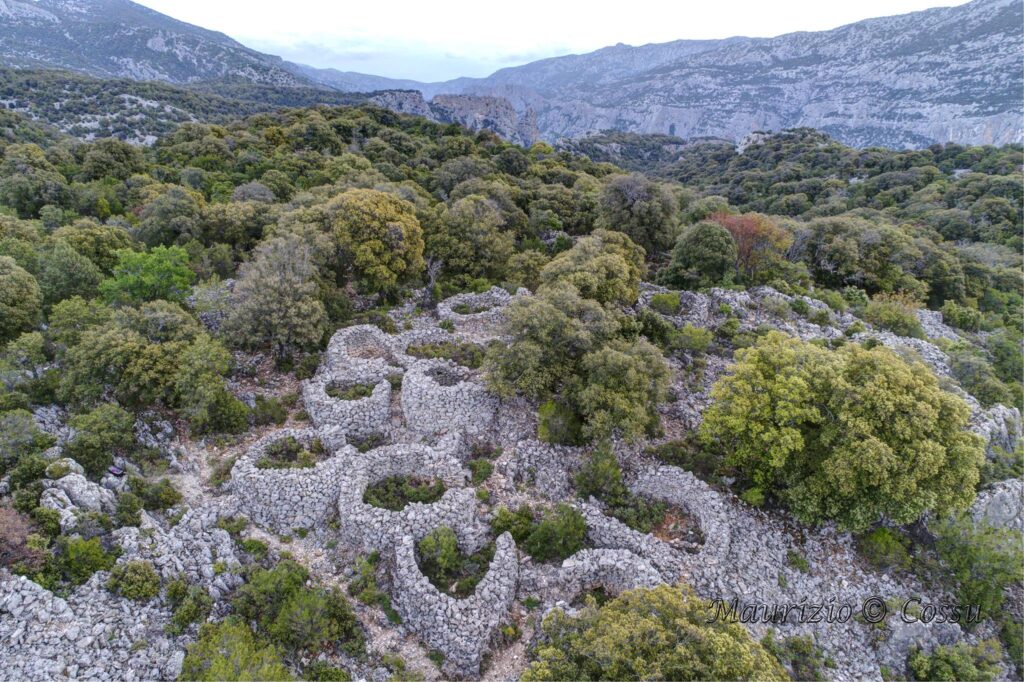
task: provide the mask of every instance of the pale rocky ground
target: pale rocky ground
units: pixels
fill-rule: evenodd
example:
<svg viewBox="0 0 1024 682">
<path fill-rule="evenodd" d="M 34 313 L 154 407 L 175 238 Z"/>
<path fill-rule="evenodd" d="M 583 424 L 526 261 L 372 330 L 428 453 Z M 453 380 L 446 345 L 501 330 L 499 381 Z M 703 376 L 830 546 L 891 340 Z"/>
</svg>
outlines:
<svg viewBox="0 0 1024 682">
<path fill-rule="evenodd" d="M 876 595 L 892 605 L 913 595 L 935 603 L 950 596 L 931 592 L 912 575 L 874 571 L 857 553 L 851 536 L 827 526 L 811 530 L 782 512 L 757 510 L 676 467 L 664 466 L 644 454 L 644 444 L 614 446 L 631 490 L 669 502 L 704 533 L 703 545 L 689 546 L 638 533 L 602 513 L 599 502 L 574 500 L 570 477 L 587 453 L 582 449 L 549 446 L 536 440 L 535 406 L 522 399 L 499 401 L 484 390 L 480 374 L 407 355 L 409 344 L 453 338 L 480 343 L 496 338 L 509 294 L 495 288 L 483 295 L 465 295 L 443 302 L 434 314 L 417 313 L 411 304 L 393 312 L 401 332 L 390 336 L 373 327 L 350 327 L 337 332 L 315 377 L 300 383 L 256 361 L 254 375 L 235 386 L 241 395 L 298 393 L 311 421 L 298 420 L 294 409 L 286 425 L 255 428 L 237 441 L 191 441 L 156 415 L 139 423 L 140 435 L 167 454 L 172 479 L 184 496 L 181 519 L 173 526 L 165 516 L 146 514 L 142 526 L 114 532 L 124 552 L 119 561 L 149 558 L 166 578 L 184 572 L 218 600 L 213 617 L 222 617 L 245 558 L 216 520 L 241 514 L 251 521 L 242 535 L 266 541 L 273 554 L 288 552 L 322 584 L 346 588 L 357 556 L 379 550 L 378 580 L 403 620 L 392 626 L 381 610 L 352 600 L 372 654 L 365 660 L 334 659 L 356 677 L 382 682 L 390 676 L 379 657 L 396 654 L 429 681 L 460 675 L 491 680 L 515 679 L 524 669 L 543 614 L 555 607 L 571 609 L 583 593 L 599 587 L 612 594 L 634 587 L 685 581 L 702 597 L 739 603 L 860 605 Z M 0 679 L 173 679 L 196 628 L 177 638 L 164 633 L 170 613 L 162 597 L 140 606 L 107 592 L 103 572 L 62 599 L 28 581 L 0 570 Z M 470 598 L 457 601 L 438 592 L 420 573 L 411 545 L 439 524 L 452 526 L 464 551 L 476 549 L 489 539 L 487 521 L 498 505 L 546 505 L 566 501 L 578 506 L 587 521 L 588 547 L 559 565 L 536 564 L 503 536 L 487 575 Z M 834 666 L 823 671 L 835 680 L 880 679 L 882 667 L 901 671 L 909 649 L 992 636 L 990 623 L 967 634 L 954 624 L 907 624 L 891 613 L 882 627 L 850 619 L 843 623 L 774 623 L 779 636 L 810 635 Z M 669 320 L 712 328 L 725 320 L 724 302 L 746 331 L 768 322 L 802 338 L 838 338 L 855 318 L 831 313 L 829 325 L 819 326 L 786 311 L 789 297 L 764 287 L 747 292 L 683 293 L 680 313 Z M 674 360 L 673 400 L 660 407 L 666 440 L 698 427 L 710 384 L 727 368 L 729 357 L 711 355 L 700 378 L 687 377 L 681 360 Z M 389 475 L 423 472 L 443 479 L 448 489 L 440 501 L 389 512 L 362 503 L 364 487 Z M 252 467 L 266 445 L 285 435 L 320 439 L 328 449 L 315 468 L 280 470 Z M 74 473 L 50 484 L 56 501 L 72 525 L 78 509 L 103 508 L 121 481 L 109 478 L 95 484 Z M 1020 481 L 1004 481 L 982 492 L 971 512 L 995 524 L 1020 530 L 1023 521 Z M 984 410 L 966 394 L 973 410 L 972 429 L 1005 448 L 1020 438 L 1020 415 L 1008 408 Z M 487 482 L 488 502 L 479 501 L 463 466 L 475 441 L 502 447 Z M 869 330 L 864 332 L 889 346 L 910 348 L 940 374 L 949 374 L 945 354 L 931 343 Z M 329 382 L 375 383 L 373 396 L 341 402 L 324 392 Z M 43 409 L 35 416 L 45 429 L 69 438 L 62 413 Z M 348 442 L 353 435 L 379 434 L 384 444 L 361 453 Z M 932 338 L 958 334 L 927 313 L 921 320 Z M 216 467 L 235 459 L 231 480 L 218 488 L 209 485 Z M 523 635 L 510 643 L 498 631 L 514 623 Z M 646 306 L 659 288 L 645 285 L 638 306 Z M 441 669 L 426 655 L 431 648 L 446 655 Z M 805 558 L 807 571 L 791 565 L 790 554 Z M 489 309 L 461 316 L 459 304 Z M 763 636 L 768 625 L 751 624 L 752 635 Z M 387 377 L 404 374 L 401 386 L 393 389 Z M 440 328 L 441 321 L 451 321 L 454 333 Z M 824 305 L 806 298 L 814 310 Z"/>
</svg>

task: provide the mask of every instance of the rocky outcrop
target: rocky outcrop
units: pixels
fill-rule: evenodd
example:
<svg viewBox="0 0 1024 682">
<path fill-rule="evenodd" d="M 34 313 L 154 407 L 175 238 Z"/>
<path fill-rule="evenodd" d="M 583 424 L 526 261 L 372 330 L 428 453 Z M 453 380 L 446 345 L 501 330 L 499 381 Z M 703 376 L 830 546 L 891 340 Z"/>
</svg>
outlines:
<svg viewBox="0 0 1024 682">
<path fill-rule="evenodd" d="M 1012 529 L 1024 533 L 1024 480 L 1018 479 L 1010 479 L 998 483 L 980 493 L 971 508 L 971 514 L 975 521 L 984 521 L 993 526 Z"/>
<path fill-rule="evenodd" d="M 527 108 L 520 115 L 508 99 L 499 96 L 456 94 L 440 94 L 428 102 L 420 91 L 412 90 L 397 90 L 378 93 L 372 97 L 371 101 L 385 108 L 401 113 L 417 115 L 442 123 L 456 123 L 473 130 L 491 130 L 506 139 L 524 146 L 530 146 L 540 138 L 535 113 Z"/>
<path fill-rule="evenodd" d="M 15 576 L 0 568 L 0 645 L 2 649 L 0 675 L 2 679 L 47 682 L 58 679 L 121 680 L 174 680 L 179 676 L 184 655 L 184 644 L 167 636 L 164 630 L 170 619 L 169 611 L 154 601 L 139 604 L 118 598 L 104 588 L 108 573 L 100 572 L 62 599 L 23 576 Z"/>
</svg>

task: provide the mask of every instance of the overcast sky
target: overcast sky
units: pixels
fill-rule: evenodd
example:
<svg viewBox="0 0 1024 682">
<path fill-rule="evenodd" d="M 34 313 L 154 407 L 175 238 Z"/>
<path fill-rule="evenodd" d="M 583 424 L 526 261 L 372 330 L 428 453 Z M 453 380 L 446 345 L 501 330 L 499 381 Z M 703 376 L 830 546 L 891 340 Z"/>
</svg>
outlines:
<svg viewBox="0 0 1024 682">
<path fill-rule="evenodd" d="M 619 0 L 609 9 L 601 1 L 523 0 L 498 4 L 481 0 L 449 0 L 435 3 L 422 0 L 286 0 L 136 0 L 145 5 L 183 21 L 222 32 L 252 48 L 306 64 L 398 78 L 434 81 L 464 76 L 486 76 L 498 69 L 548 57 L 589 51 L 619 42 L 634 45 L 683 39 L 721 38 L 738 35 L 765 37 L 796 31 L 824 30 L 870 17 L 892 15 L 939 6 L 963 4 L 961 0 L 860 0 L 856 2 L 825 0 L 715 0 L 708 2 L 689 0 Z"/>
</svg>

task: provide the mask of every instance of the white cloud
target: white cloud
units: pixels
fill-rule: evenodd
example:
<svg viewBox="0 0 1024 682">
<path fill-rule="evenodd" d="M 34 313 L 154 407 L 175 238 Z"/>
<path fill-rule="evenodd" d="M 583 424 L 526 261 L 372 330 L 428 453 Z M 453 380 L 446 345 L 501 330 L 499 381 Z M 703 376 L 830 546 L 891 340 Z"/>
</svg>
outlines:
<svg viewBox="0 0 1024 682">
<path fill-rule="evenodd" d="M 484 76 L 499 68 L 549 56 L 589 51 L 621 42 L 634 45 L 683 39 L 721 38 L 735 35 L 771 36 L 794 31 L 823 30 L 866 18 L 915 11 L 933 6 L 962 4 L 962 0 L 861 0 L 857 3 L 810 0 L 717 0 L 713 3 L 660 0 L 633 0 L 627 3 L 531 0 L 503 4 L 500 12 L 492 10 L 494 5 L 476 0 L 450 0 L 444 3 L 398 0 L 385 3 L 318 0 L 291 0 L 286 3 L 257 0 L 141 0 L 142 4 L 187 22 L 225 33 L 248 46 L 316 66 L 422 80 L 439 80 L 462 76 Z"/>
</svg>

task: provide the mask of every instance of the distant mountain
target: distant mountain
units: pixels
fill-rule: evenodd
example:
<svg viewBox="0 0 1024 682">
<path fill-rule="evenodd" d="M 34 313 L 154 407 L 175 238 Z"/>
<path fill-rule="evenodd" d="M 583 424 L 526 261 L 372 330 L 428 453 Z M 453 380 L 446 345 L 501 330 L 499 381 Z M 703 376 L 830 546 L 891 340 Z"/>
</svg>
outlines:
<svg viewBox="0 0 1024 682">
<path fill-rule="evenodd" d="M 251 50 L 222 34 L 179 21 L 128 0 L 0 0 L 0 57 L 5 65 L 22 68 L 55 68 L 72 70 L 100 77 L 123 77 L 138 80 L 158 80 L 176 83 L 232 78 L 263 84 L 289 86 L 307 84 L 305 80 L 285 68 L 283 60 Z"/>
<path fill-rule="evenodd" d="M 617 45 L 586 54 L 553 58 L 501 70 L 488 77 L 426 83 L 300 65 L 251 50 L 224 35 L 181 22 L 126 0 L 0 0 L 0 62 L 10 67 L 67 69 L 98 76 L 188 84 L 210 82 L 350 92 L 401 91 L 375 95 L 374 101 L 394 109 L 490 130 L 527 145 L 534 139 L 579 138 L 602 131 L 661 134 L 682 138 L 713 137 L 739 141 L 754 131 L 815 127 L 852 146 L 918 147 L 938 142 L 1005 144 L 1024 141 L 1021 75 L 1024 70 L 1024 4 L 1019 0 L 975 0 L 965 5 L 862 21 L 829 31 L 793 33 L 773 38 L 732 38 L 633 46 Z"/>
<path fill-rule="evenodd" d="M 637 47 L 619 45 L 587 54 L 549 59 L 496 72 L 488 78 L 427 85 L 423 92 L 451 91 L 508 98 L 519 111 L 532 110 L 544 139 L 575 138 L 603 130 L 665 134 L 686 138 L 710 136 L 739 140 L 754 131 L 813 126 L 850 145 L 923 146 L 934 142 L 1003 143 L 1024 141 L 1021 74 L 1024 70 L 1024 4 L 1018 0 L 976 0 L 965 5 L 863 21 L 824 32 L 800 32 L 767 39 L 735 38 L 718 41 L 686 41 Z"/>
</svg>

